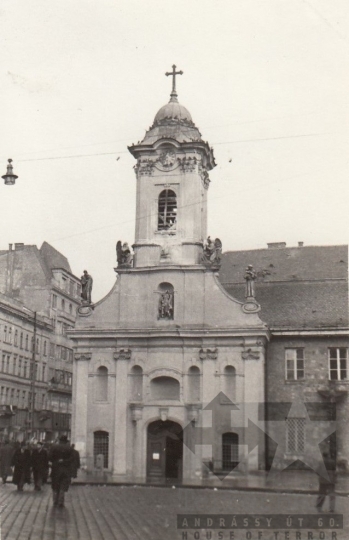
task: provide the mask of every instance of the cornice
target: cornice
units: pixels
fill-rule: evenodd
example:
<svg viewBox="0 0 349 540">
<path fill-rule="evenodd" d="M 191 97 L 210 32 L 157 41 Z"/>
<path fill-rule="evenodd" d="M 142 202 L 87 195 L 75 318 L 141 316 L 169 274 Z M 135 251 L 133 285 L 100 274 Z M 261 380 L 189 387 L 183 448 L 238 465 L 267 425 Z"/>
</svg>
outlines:
<svg viewBox="0 0 349 540">
<path fill-rule="evenodd" d="M 325 337 L 329 335 L 348 336 L 349 334 L 349 327 L 335 328 L 329 328 L 325 327 L 320 329 L 319 328 L 299 329 L 296 328 L 292 329 L 272 328 L 270 330 L 271 336 L 321 336 Z"/>
</svg>

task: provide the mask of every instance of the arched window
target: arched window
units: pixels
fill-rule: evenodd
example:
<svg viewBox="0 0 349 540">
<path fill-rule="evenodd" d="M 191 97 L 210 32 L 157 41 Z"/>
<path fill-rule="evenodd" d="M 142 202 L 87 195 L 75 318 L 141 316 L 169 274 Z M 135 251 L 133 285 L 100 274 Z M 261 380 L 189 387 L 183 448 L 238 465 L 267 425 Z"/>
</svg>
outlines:
<svg viewBox="0 0 349 540">
<path fill-rule="evenodd" d="M 193 366 L 189 368 L 188 377 L 188 400 L 191 402 L 196 402 L 200 401 L 200 371 L 198 367 L 194 366 Z"/>
<path fill-rule="evenodd" d="M 158 203 L 158 230 L 176 230 L 177 210 L 177 198 L 175 192 L 171 190 L 167 189 L 161 192 L 159 196 Z"/>
<path fill-rule="evenodd" d="M 159 300 L 158 301 L 158 319 L 162 319 L 173 320 L 174 318 L 174 289 L 172 284 L 167 282 L 162 282 L 164 283 L 159 284 L 158 289 Z"/>
<path fill-rule="evenodd" d="M 154 400 L 179 400 L 180 396 L 180 387 L 179 382 L 175 379 L 171 377 L 163 376 L 152 379 L 150 383 L 151 397 Z"/>
<path fill-rule="evenodd" d="M 94 434 L 94 466 L 97 468 L 106 469 L 109 465 L 109 433 L 105 431 L 95 431 Z"/>
<path fill-rule="evenodd" d="M 130 375 L 130 401 L 142 401 L 143 397 L 143 371 L 141 367 L 136 365 L 132 369 Z"/>
<path fill-rule="evenodd" d="M 235 401 L 236 397 L 236 371 L 234 367 L 230 365 L 229 365 L 224 368 L 223 383 L 223 391 L 227 398 L 228 398 L 232 401 Z"/>
<path fill-rule="evenodd" d="M 97 369 L 97 373 L 95 377 L 95 401 L 108 401 L 108 369 L 104 366 L 102 366 Z"/>
<path fill-rule="evenodd" d="M 239 463 L 239 446 L 238 448 L 239 438 L 236 433 L 229 432 L 222 435 L 222 466 L 223 470 L 232 471 Z"/>
</svg>

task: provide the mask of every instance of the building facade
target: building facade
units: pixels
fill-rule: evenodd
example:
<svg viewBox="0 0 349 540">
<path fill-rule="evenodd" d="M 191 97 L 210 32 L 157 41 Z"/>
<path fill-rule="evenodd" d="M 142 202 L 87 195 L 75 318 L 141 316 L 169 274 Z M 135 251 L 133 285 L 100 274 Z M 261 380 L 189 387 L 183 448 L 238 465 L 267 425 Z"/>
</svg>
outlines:
<svg viewBox="0 0 349 540">
<path fill-rule="evenodd" d="M 137 183 L 135 240 L 133 258 L 128 243 L 117 243 L 117 280 L 109 294 L 93 306 L 86 301 L 79 308 L 75 329 L 69 332 L 75 344 L 72 438 L 88 471 L 102 469 L 116 480 L 190 482 L 200 480 L 211 471 L 220 476 L 274 467 L 279 468 L 313 466 L 321 457 L 319 449 L 328 449 L 343 464 L 348 460 L 347 394 L 348 328 L 347 246 L 285 248 L 283 244 L 271 244 L 268 250 L 223 253 L 220 240 L 207 237 L 207 198 L 210 181 L 209 173 L 215 165 L 212 149 L 204 142 L 187 109 L 179 104 L 174 85 L 170 102 L 160 109 L 143 140 L 128 148 L 136 160 L 135 170 Z"/>
<path fill-rule="evenodd" d="M 92 306 L 85 303 L 79 308 L 75 330 L 68 332 L 75 343 L 72 438 L 87 469 L 104 468 L 115 479 L 161 481 L 167 479 L 189 481 L 202 476 L 204 462 L 214 463 L 216 473 L 227 474 L 239 461 L 246 470 L 262 468 L 266 459 L 263 438 L 255 452 L 248 452 L 245 431 L 235 432 L 231 426 L 232 402 L 249 403 L 249 418 L 263 425 L 259 405 L 264 403 L 264 359 L 269 330 L 259 317 L 259 307 L 253 297 L 238 301 L 227 294 L 218 279 L 221 251 L 221 241 L 207 239 L 207 197 L 210 180 L 209 172 L 215 165 L 212 149 L 204 142 L 187 109 L 179 103 L 174 89 L 170 101 L 157 112 L 152 126 L 141 142 L 128 148 L 136 160 L 135 170 L 137 182 L 136 223 L 133 262 L 127 243 L 118 242 L 117 280 L 111 292 L 101 301 Z M 247 419 L 244 408 L 234 408 L 239 424 L 243 427 Z"/>
<path fill-rule="evenodd" d="M 321 448 L 329 450 L 339 463 L 346 467 L 349 460 L 349 430 L 347 420 L 349 412 L 348 392 L 349 386 L 348 367 L 348 246 L 304 246 L 303 242 L 299 242 L 297 247 L 287 247 L 285 242 L 269 243 L 267 249 L 228 252 L 223 255 L 220 273 L 220 281 L 228 292 L 241 300 L 245 293 L 244 275 L 243 268 L 252 263 L 256 273 L 256 298 L 261 306 L 261 318 L 268 324 L 270 335 L 266 351 L 266 400 L 268 404 L 266 412 L 266 422 L 275 420 L 275 408 L 283 418 L 287 417 L 292 403 L 304 403 L 305 409 L 290 417 L 285 427 L 287 436 L 283 466 L 292 464 L 297 459 L 296 466 L 300 466 L 306 443 L 305 420 L 308 411 L 314 431 L 319 430 L 318 439 Z M 321 435 L 322 422 L 335 422 L 335 431 L 329 436 Z M 275 454 L 275 445 L 270 444 L 267 465 L 271 467 Z M 273 428 L 270 424 L 269 434 L 274 440 Z"/>
<path fill-rule="evenodd" d="M 20 244 L 10 245 L 8 250 L 0 251 L 0 401 L 1 405 L 0 422 L 0 439 L 22 440 L 33 436 L 42 440 L 54 440 L 60 434 L 70 434 L 73 354 L 72 341 L 66 336 L 66 331 L 74 326 L 77 308 L 80 303 L 80 280 L 72 274 L 67 259 L 46 242 L 39 249 L 35 246 Z"/>
</svg>

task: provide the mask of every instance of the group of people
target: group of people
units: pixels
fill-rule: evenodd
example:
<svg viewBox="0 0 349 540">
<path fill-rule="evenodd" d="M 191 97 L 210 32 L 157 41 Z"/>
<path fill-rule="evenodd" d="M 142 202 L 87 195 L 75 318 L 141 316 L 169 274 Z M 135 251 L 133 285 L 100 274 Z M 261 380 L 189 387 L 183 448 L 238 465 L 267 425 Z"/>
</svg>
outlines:
<svg viewBox="0 0 349 540">
<path fill-rule="evenodd" d="M 64 506 L 64 494 L 69 488 L 71 482 L 71 478 L 76 478 L 78 470 L 80 467 L 80 457 L 79 452 L 75 449 L 74 444 L 70 444 L 66 436 L 62 435 L 59 439 L 58 444 L 52 444 L 47 450 L 41 440 L 31 444 L 30 443 L 22 442 L 13 447 L 8 440 L 0 447 L 0 471 L 3 484 L 6 484 L 8 477 L 12 475 L 12 481 L 17 487 L 17 491 L 23 491 L 24 485 L 31 483 L 31 473 L 33 473 L 34 485 L 34 491 L 41 491 L 43 485 L 48 482 L 49 470 L 51 467 L 51 483 L 55 506 Z"/>
</svg>

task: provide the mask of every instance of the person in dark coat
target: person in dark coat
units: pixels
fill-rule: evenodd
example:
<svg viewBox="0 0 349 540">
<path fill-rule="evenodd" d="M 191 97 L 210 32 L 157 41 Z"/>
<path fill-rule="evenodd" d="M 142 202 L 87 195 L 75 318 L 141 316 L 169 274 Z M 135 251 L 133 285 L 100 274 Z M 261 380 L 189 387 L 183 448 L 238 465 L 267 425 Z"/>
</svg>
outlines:
<svg viewBox="0 0 349 540">
<path fill-rule="evenodd" d="M 59 444 L 55 444 L 51 447 L 49 455 L 49 460 L 52 464 L 51 481 L 52 481 L 53 501 L 54 506 L 64 507 L 64 497 L 69 488 L 71 481 L 71 469 L 74 459 L 73 449 L 71 447 L 65 435 L 62 435 L 59 440 Z"/>
<path fill-rule="evenodd" d="M 17 491 L 23 491 L 23 487 L 25 483 L 30 484 L 31 480 L 31 454 L 25 442 L 22 442 L 20 447 L 14 453 L 12 459 L 12 465 L 14 466 L 13 483 L 17 485 Z"/>
<path fill-rule="evenodd" d="M 336 463 L 334 459 L 330 457 L 330 453 L 326 452 L 323 455 L 323 456 L 328 478 L 324 478 L 320 473 L 320 469 L 317 470 L 319 482 L 319 488 L 318 495 L 316 503 L 316 508 L 318 512 L 322 513 L 322 507 L 328 494 L 329 498 L 329 512 L 334 514 L 335 510 L 335 494 L 336 472 Z"/>
<path fill-rule="evenodd" d="M 73 443 L 71 446 L 73 450 L 74 458 L 74 460 L 72 464 L 71 474 L 72 478 L 77 478 L 77 474 L 78 470 L 80 467 L 80 456 L 79 452 L 75 449 L 75 445 Z"/>
<path fill-rule="evenodd" d="M 31 464 L 33 472 L 34 480 L 34 489 L 37 491 L 41 491 L 41 486 L 45 483 L 47 479 L 49 463 L 47 451 L 43 448 L 43 443 L 39 441 L 36 447 L 33 451 L 31 457 Z"/>
<path fill-rule="evenodd" d="M 10 444 L 8 440 L 5 440 L 3 445 L 0 448 L 0 473 L 2 480 L 3 484 L 6 484 L 7 477 L 12 475 L 12 471 L 11 466 L 14 449 L 12 445 Z"/>
</svg>

